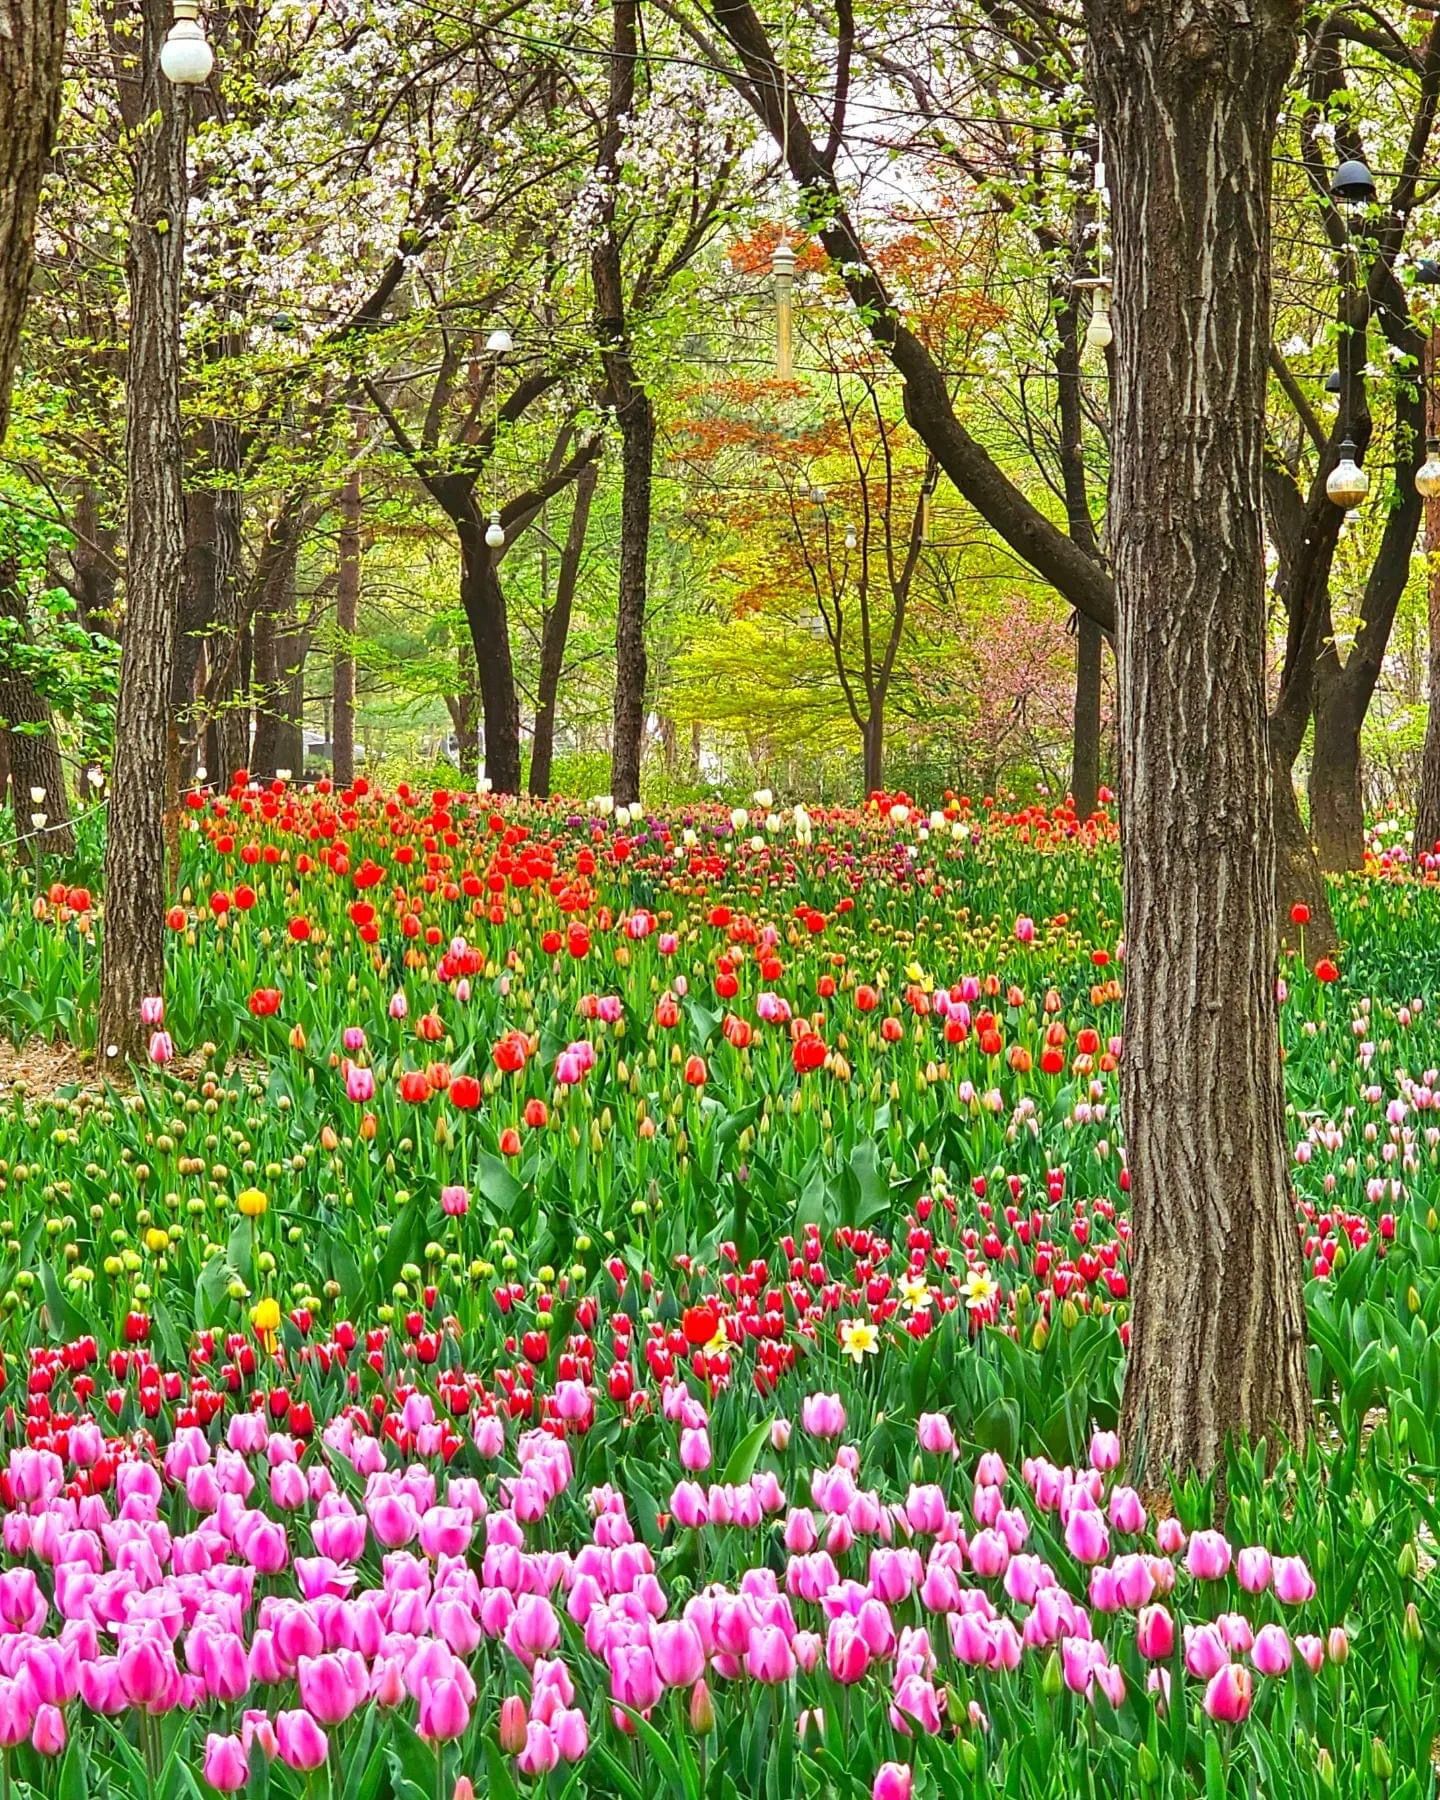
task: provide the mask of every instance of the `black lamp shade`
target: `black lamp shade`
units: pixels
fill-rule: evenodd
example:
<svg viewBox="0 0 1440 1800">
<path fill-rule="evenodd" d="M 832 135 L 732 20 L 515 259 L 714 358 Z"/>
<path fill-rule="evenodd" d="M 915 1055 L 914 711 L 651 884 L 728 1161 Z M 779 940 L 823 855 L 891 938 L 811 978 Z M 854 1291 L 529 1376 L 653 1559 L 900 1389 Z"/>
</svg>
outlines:
<svg viewBox="0 0 1440 1800">
<path fill-rule="evenodd" d="M 1349 201 L 1367 201 L 1375 198 L 1376 188 L 1374 178 L 1365 163 L 1358 159 L 1348 159 L 1339 165 L 1332 182 L 1332 193 L 1336 198 Z"/>
</svg>

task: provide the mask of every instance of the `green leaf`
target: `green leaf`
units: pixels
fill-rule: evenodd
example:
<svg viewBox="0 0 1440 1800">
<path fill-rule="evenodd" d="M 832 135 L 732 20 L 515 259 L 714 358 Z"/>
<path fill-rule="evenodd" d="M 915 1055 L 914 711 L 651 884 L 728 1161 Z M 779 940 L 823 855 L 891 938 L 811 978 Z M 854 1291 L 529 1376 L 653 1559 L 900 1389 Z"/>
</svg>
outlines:
<svg viewBox="0 0 1440 1800">
<path fill-rule="evenodd" d="M 736 1447 L 726 1465 L 722 1480 L 724 1485 L 736 1485 L 746 1483 L 753 1473 L 769 1436 L 771 1420 L 763 1420 L 750 1430 Z"/>
<path fill-rule="evenodd" d="M 500 1212 L 509 1213 L 524 1193 L 524 1188 L 499 1159 L 490 1153 L 482 1152 L 475 1158 L 475 1184 L 487 1201 Z"/>
</svg>

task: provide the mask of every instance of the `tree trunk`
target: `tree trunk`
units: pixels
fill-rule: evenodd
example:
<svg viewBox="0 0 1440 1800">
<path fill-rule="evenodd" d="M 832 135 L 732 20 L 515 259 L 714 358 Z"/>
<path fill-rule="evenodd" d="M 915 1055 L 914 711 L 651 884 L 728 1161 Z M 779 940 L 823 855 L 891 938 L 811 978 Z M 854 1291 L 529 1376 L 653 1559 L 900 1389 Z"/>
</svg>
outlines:
<svg viewBox="0 0 1440 1800">
<path fill-rule="evenodd" d="M 1302 817 L 1290 765 L 1271 742 L 1270 751 L 1276 857 L 1276 901 L 1280 937 L 1287 949 L 1303 949 L 1311 966 L 1322 957 L 1335 955 L 1339 945 L 1325 881 L 1309 832 Z M 1292 919 L 1292 909 L 1299 904 L 1309 913 L 1303 924 Z"/>
<path fill-rule="evenodd" d="M 862 729 L 863 755 L 863 790 L 866 795 L 883 790 L 884 752 L 884 721 L 883 704 L 876 700 Z"/>
<path fill-rule="evenodd" d="M 97 1048 L 103 1068 L 139 1056 L 144 1042 L 140 1000 L 163 992 L 165 916 L 163 810 L 169 709 L 185 551 L 180 344 L 189 95 L 160 74 L 158 53 L 170 23 L 168 0 L 142 0 L 143 27 L 137 67 L 145 125 L 134 145 L 135 180 L 127 255 L 130 323 L 126 378 L 126 605 L 104 874 L 104 922 Z"/>
<path fill-rule="evenodd" d="M 1288 0 L 1215 0 L 1171 9 L 1118 0 L 1087 0 L 1086 17 L 1112 194 L 1116 277 L 1113 489 L 1125 842 L 1126 979 L 1122 1097 L 1131 1184 L 1135 1302 L 1122 1418 L 1134 1474 L 1144 1484 L 1219 1466 L 1231 1434 L 1304 1440 L 1310 1412 L 1300 1250 L 1289 1183 L 1276 997 L 1275 840 L 1265 714 L 1265 567 L 1260 514 L 1270 263 L 1269 184 L 1275 113 L 1296 46 L 1296 15 Z"/>
<path fill-rule="evenodd" d="M 622 433 L 622 503 L 612 740 L 611 790 L 618 804 L 633 804 L 639 800 L 643 754 L 647 673 L 645 628 L 654 436 L 653 408 L 647 393 L 634 385 L 618 414 Z"/>
<path fill-rule="evenodd" d="M 41 857 L 73 855 L 75 844 L 64 773 L 54 729 L 51 707 L 26 664 L 33 652 L 25 596 L 21 590 L 18 563 L 0 560 L 0 728 L 6 729 L 13 794 L 14 829 L 22 858 L 32 862 Z M 44 813 L 45 824 L 37 828 L 32 819 Z"/>
<path fill-rule="evenodd" d="M 557 696 L 593 497 L 598 481 L 598 465 L 592 461 L 581 470 L 576 482 L 574 501 L 558 573 L 555 600 L 544 622 L 528 791 L 535 798 L 549 797 L 553 759 Z"/>
<path fill-rule="evenodd" d="M 1338 660 L 1332 641 L 1322 654 L 1322 665 L 1317 684 L 1309 791 L 1312 834 L 1322 869 L 1333 872 L 1361 869 L 1364 858 L 1364 819 L 1361 779 L 1360 719 L 1356 717 L 1338 667 L 1331 671 L 1327 665 Z"/>
<path fill-rule="evenodd" d="M 459 526 L 461 554 L 461 597 L 471 634 L 479 680 L 485 736 L 485 773 L 496 793 L 517 794 L 520 790 L 520 753 L 519 712 L 508 633 L 508 619 L 495 554 L 484 544 L 484 522 L 477 516 Z"/>
<path fill-rule="evenodd" d="M 622 503 L 612 740 L 611 791 L 618 804 L 631 804 L 639 800 L 644 731 L 646 678 L 645 624 L 654 445 L 654 407 L 637 373 L 628 336 L 620 239 L 616 226 L 620 158 L 626 125 L 634 112 L 638 41 L 639 0 L 611 0 L 612 44 L 605 128 L 597 152 L 597 174 L 602 185 L 598 235 L 592 258 L 592 278 L 608 402 L 614 408 L 622 440 Z"/>
<path fill-rule="evenodd" d="M 1423 856 L 1435 855 L 1440 848 L 1440 496 L 1425 502 L 1425 542 L 1427 558 L 1429 654 L 1428 661 L 1428 715 L 1421 762 L 1413 852 L 1417 866 Z"/>
<path fill-rule="evenodd" d="M 259 780 L 273 780 L 285 769 L 298 780 L 303 772 L 303 745 L 299 737 L 303 703 L 303 660 L 309 634 L 300 632 L 296 621 L 294 588 L 296 556 L 294 549 L 276 560 L 269 571 L 265 593 L 255 614 L 253 687 L 255 695 L 256 721 L 250 773 Z"/>
<path fill-rule="evenodd" d="M 0 443 L 6 438 L 12 379 L 29 288 L 38 201 L 59 114 L 67 10 L 65 0 L 8 0 L 0 33 L 0 165 Z"/>
<path fill-rule="evenodd" d="M 1082 373 L 1079 343 L 1079 317 L 1074 286 L 1061 282 L 1053 290 L 1056 333 L 1055 359 L 1059 421 L 1059 455 L 1069 534 L 1074 542 L 1098 561 L 1099 548 L 1089 506 L 1083 435 Z M 1077 653 L 1072 742 L 1071 796 L 1078 818 L 1088 819 L 1098 807 L 1104 633 L 1093 619 L 1076 612 Z M 1090 270 L 1092 244 L 1082 236 L 1075 250 L 1080 269 Z M 1076 228 L 1079 233 L 1089 221 L 1090 209 L 1087 203 L 1077 207 Z"/>
<path fill-rule="evenodd" d="M 348 474 L 341 496 L 336 618 L 338 641 L 333 663 L 332 772 L 336 788 L 350 788 L 355 778 L 355 720 L 356 664 L 352 642 L 357 629 L 361 579 L 361 480 L 358 462 Z"/>
<path fill-rule="evenodd" d="M 223 792 L 236 772 L 247 764 L 249 738 L 244 676 L 236 650 L 236 637 L 240 630 L 240 588 L 242 559 L 240 478 L 242 451 L 239 430 L 232 422 L 217 419 L 212 426 L 213 450 L 218 482 L 213 496 L 214 616 L 216 630 L 210 641 L 211 661 L 215 674 L 206 691 L 207 731 L 205 762 L 210 783 Z"/>
<path fill-rule="evenodd" d="M 1099 626 L 1082 614 L 1076 614 L 1077 665 L 1073 725 L 1073 755 L 1071 777 L 1071 792 L 1076 814 L 1081 820 L 1090 818 L 1098 806 L 1101 735 L 1101 714 L 1104 635 Z"/>
</svg>

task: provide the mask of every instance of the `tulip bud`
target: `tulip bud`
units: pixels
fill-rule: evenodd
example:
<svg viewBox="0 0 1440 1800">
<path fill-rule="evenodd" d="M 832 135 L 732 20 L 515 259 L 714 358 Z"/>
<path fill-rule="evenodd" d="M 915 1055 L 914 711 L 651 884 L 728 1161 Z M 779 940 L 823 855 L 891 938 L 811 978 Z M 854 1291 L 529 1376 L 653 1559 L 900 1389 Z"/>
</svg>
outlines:
<svg viewBox="0 0 1440 1800">
<path fill-rule="evenodd" d="M 1063 1690 L 1063 1671 L 1059 1655 L 1052 1649 L 1046 1661 L 1042 1675 L 1042 1692 L 1046 1698 L 1057 1699 Z"/>
<path fill-rule="evenodd" d="M 1327 1635 L 1326 1652 L 1328 1660 L 1333 1664 L 1339 1666 L 1345 1663 L 1349 1655 L 1348 1635 L 1343 1627 L 1337 1626 L 1331 1629 Z"/>
<path fill-rule="evenodd" d="M 1375 1776 L 1383 1782 L 1389 1780 L 1393 1772 L 1393 1761 L 1381 1737 L 1377 1736 L 1372 1739 L 1371 1754 L 1371 1767 Z"/>
<path fill-rule="evenodd" d="M 1397 1558 L 1397 1571 L 1403 1579 L 1414 1579 L 1418 1569 L 1418 1560 L 1414 1542 L 1407 1542 L 1402 1547 Z"/>
<path fill-rule="evenodd" d="M 1336 1772 L 1332 1755 L 1325 1746 L 1321 1746 L 1316 1755 L 1316 1770 L 1318 1778 L 1326 1789 L 1334 1789 Z"/>
<path fill-rule="evenodd" d="M 692 1730 L 702 1736 L 715 1731 L 716 1716 L 712 1697 L 707 1682 L 702 1678 L 694 1683 L 691 1693 L 689 1707 L 689 1720 Z"/>
<path fill-rule="evenodd" d="M 980 1756 L 979 1748 L 973 1739 L 963 1735 L 958 1741 L 957 1748 L 961 1764 L 967 1774 L 973 1774 L 978 1765 Z"/>
<path fill-rule="evenodd" d="M 475 1791 L 473 1783 L 469 1777 L 461 1775 L 456 1780 L 452 1795 L 452 1800 L 475 1800 Z"/>
<path fill-rule="evenodd" d="M 1407 1602 L 1402 1625 L 1402 1635 L 1407 1643 L 1419 1645 L 1423 1639 L 1423 1630 L 1418 1610 L 1414 1602 Z"/>
<path fill-rule="evenodd" d="M 1421 1297 L 1415 1286 L 1411 1284 L 1407 1291 L 1406 1301 L 1408 1310 L 1412 1315 L 1418 1313 L 1421 1307 Z"/>
<path fill-rule="evenodd" d="M 1159 1774 L 1159 1762 L 1148 1743 L 1141 1739 L 1137 1749 L 1136 1767 L 1138 1776 L 1143 1783 L 1148 1783 L 1157 1779 Z"/>
<path fill-rule="evenodd" d="M 503 1700 L 500 1711 L 498 1738 L 501 1750 L 510 1755 L 518 1755 L 526 1746 L 528 1721 L 524 1701 L 518 1695 L 510 1695 Z"/>
</svg>

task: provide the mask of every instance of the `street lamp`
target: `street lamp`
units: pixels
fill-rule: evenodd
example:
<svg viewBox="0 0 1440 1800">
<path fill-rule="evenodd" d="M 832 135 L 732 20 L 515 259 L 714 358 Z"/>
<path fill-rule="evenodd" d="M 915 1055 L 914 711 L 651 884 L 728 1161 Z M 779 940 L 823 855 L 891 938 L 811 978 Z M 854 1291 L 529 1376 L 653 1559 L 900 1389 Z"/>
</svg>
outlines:
<svg viewBox="0 0 1440 1800">
<path fill-rule="evenodd" d="M 191 87 L 203 85 L 213 72 L 215 58 L 199 21 L 199 0 L 174 0 L 173 22 L 160 51 L 160 70 L 176 86 Z"/>
<path fill-rule="evenodd" d="M 1432 436 L 1428 439 L 1426 460 L 1417 471 L 1415 477 L 1416 491 L 1426 500 L 1440 496 L 1440 438 Z"/>
<path fill-rule="evenodd" d="M 1339 460 L 1327 478 L 1326 489 L 1328 498 L 1339 507 L 1350 509 L 1359 506 L 1369 492 L 1369 475 L 1356 460 L 1356 446 L 1353 439 L 1347 434 L 1340 446 Z"/>
</svg>

